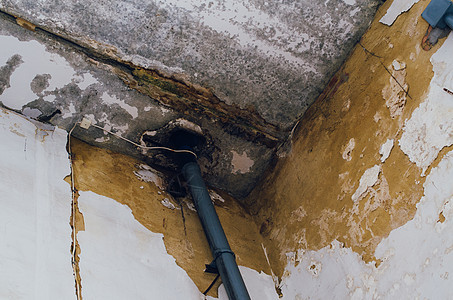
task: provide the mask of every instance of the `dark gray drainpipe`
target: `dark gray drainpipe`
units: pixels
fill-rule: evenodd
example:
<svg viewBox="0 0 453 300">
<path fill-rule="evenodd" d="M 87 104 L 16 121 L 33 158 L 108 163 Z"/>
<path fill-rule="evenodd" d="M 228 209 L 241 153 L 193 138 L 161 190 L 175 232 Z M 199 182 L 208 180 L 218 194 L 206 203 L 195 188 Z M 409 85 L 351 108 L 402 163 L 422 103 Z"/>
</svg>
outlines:
<svg viewBox="0 0 453 300">
<path fill-rule="evenodd" d="M 235 256 L 230 247 L 211 199 L 201 175 L 201 172 L 198 164 L 192 156 L 183 166 L 182 173 L 190 189 L 195 206 L 214 258 L 213 262 L 216 266 L 226 290 L 229 300 L 248 300 L 250 297 L 236 263 Z"/>
</svg>

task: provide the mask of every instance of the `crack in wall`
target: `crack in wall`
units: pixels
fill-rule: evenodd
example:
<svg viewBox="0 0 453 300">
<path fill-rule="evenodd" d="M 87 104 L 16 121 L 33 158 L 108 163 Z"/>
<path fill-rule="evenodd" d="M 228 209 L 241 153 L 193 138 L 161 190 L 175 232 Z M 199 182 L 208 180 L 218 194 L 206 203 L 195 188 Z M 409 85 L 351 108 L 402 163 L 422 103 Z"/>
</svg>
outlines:
<svg viewBox="0 0 453 300">
<path fill-rule="evenodd" d="M 71 214 L 70 225 L 72 229 L 71 238 L 72 238 L 71 251 L 71 262 L 73 270 L 74 279 L 75 283 L 75 288 L 76 296 L 77 300 L 82 300 L 82 281 L 80 273 L 80 257 L 81 249 L 77 239 L 77 234 L 79 230 L 84 230 L 83 216 L 80 211 L 78 205 L 78 198 L 79 196 L 77 188 L 75 186 L 75 179 L 73 163 L 74 157 L 71 146 L 71 136 L 72 132 L 76 125 L 75 124 L 68 135 L 68 145 L 67 143 L 69 157 L 71 174 L 70 173 L 71 193 Z"/>
<path fill-rule="evenodd" d="M 79 267 L 81 249 L 77 239 L 77 233 L 81 230 L 78 225 L 80 222 L 79 218 L 83 216 L 82 215 L 78 207 L 78 202 L 77 200 L 79 196 L 78 193 L 73 191 L 75 193 L 75 197 L 73 199 L 73 203 L 72 207 L 70 224 L 72 229 L 71 238 L 72 238 L 71 251 L 71 260 L 73 271 L 75 284 L 76 300 L 82 300 L 82 279 L 80 273 L 80 265 Z"/>
</svg>

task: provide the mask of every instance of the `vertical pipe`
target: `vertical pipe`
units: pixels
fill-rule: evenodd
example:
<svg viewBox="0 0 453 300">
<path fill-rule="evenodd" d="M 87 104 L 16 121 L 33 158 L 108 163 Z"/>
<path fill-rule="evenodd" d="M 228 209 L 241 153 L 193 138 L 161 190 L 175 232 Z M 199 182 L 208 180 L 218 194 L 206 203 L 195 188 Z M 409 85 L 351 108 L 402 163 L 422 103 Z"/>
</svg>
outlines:
<svg viewBox="0 0 453 300">
<path fill-rule="evenodd" d="M 182 171 L 184 177 L 187 182 L 191 192 L 194 203 L 209 244 L 215 262 L 228 296 L 230 300 L 250 300 L 250 298 L 236 262 L 234 254 L 230 247 L 225 234 L 206 187 L 201 175 L 201 172 L 197 162 L 192 160 L 184 164 Z"/>
</svg>

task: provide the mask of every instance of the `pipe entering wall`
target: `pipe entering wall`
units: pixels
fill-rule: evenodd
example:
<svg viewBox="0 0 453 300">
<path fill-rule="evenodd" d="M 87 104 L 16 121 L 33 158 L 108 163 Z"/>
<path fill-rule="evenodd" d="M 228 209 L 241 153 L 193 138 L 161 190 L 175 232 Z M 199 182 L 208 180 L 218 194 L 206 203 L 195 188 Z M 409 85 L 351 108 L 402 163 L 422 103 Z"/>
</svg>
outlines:
<svg viewBox="0 0 453 300">
<path fill-rule="evenodd" d="M 178 154 L 180 162 L 182 166 L 182 173 L 188 185 L 200 220 L 213 256 L 213 262 L 210 267 L 214 267 L 220 276 L 224 285 L 228 296 L 230 300 L 251 300 L 235 259 L 235 255 L 231 249 L 203 179 L 200 168 L 194 156 L 189 154 Z M 179 149 L 184 149 L 192 151 L 192 147 L 197 143 L 197 137 L 186 131 L 181 137 L 181 133 L 177 135 L 177 145 Z"/>
</svg>

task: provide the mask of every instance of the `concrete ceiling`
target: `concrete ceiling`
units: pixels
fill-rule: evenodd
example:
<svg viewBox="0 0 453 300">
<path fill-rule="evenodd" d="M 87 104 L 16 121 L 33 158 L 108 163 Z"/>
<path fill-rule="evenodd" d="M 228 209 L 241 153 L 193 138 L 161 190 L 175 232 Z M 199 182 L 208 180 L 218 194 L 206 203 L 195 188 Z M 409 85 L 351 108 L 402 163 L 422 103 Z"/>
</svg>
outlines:
<svg viewBox="0 0 453 300">
<path fill-rule="evenodd" d="M 381 0 L 286 1 L 272 2 L 258 0 L 194 1 L 140 1 L 136 0 L 98 1 L 54 1 L 0 0 L 0 69 L 0 100 L 4 106 L 35 118 L 69 129 L 85 115 L 102 128 L 109 129 L 131 140 L 151 145 L 166 142 L 168 133 L 179 127 L 201 130 L 207 141 L 199 160 L 208 183 L 241 198 L 249 193 L 269 165 L 277 149 L 287 138 L 296 123 L 321 92 L 369 25 Z M 143 152 L 123 141 L 94 128 L 86 130 L 76 127 L 73 135 L 89 143 L 139 157 L 151 164 L 174 169 L 165 152 Z"/>
</svg>

